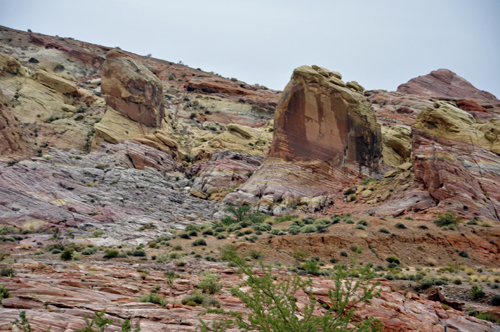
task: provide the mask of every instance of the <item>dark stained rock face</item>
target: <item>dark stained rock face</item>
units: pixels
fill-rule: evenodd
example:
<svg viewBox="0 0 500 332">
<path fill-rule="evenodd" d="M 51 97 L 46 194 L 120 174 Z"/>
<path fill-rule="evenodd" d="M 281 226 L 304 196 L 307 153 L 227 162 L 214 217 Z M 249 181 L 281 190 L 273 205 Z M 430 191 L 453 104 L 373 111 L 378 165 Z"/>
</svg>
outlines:
<svg viewBox="0 0 500 332">
<path fill-rule="evenodd" d="M 446 69 L 440 69 L 432 72 L 430 74 L 412 79 L 408 82 L 399 86 L 396 92 L 426 96 L 440 96 L 464 98 L 471 98 L 496 101 L 499 101 L 494 95 L 488 92 L 477 89 L 473 85 L 463 78 L 451 71 Z"/>
<path fill-rule="evenodd" d="M 106 57 L 106 61 L 103 66 L 101 84 L 103 93 L 106 94 L 106 103 L 115 110 L 127 116 L 131 119 L 149 127 L 160 127 L 162 119 L 164 115 L 163 86 L 161 82 L 151 71 L 141 64 L 135 61 L 127 54 L 118 50 L 111 50 Z"/>
<path fill-rule="evenodd" d="M 331 196 L 363 172 L 369 173 L 377 170 L 381 154 L 381 129 L 367 99 L 354 90 L 347 88 L 340 79 L 324 68 L 314 69 L 308 66 L 303 66 L 294 70 L 291 81 L 284 90 L 275 114 L 275 128 L 273 141 L 263 165 L 242 188 L 226 197 L 227 203 L 244 204 L 258 204 L 262 211 L 273 211 L 278 214 L 290 207 L 297 206 L 307 206 L 309 210 L 314 210 L 330 202 Z"/>
<path fill-rule="evenodd" d="M 440 137 L 418 129 L 414 129 L 412 135 L 413 158 L 414 170 L 416 179 L 423 183 L 426 189 L 442 210 L 453 210 L 468 218 L 479 217 L 491 220 L 500 221 L 500 161 L 497 155 L 479 146 Z"/>
</svg>

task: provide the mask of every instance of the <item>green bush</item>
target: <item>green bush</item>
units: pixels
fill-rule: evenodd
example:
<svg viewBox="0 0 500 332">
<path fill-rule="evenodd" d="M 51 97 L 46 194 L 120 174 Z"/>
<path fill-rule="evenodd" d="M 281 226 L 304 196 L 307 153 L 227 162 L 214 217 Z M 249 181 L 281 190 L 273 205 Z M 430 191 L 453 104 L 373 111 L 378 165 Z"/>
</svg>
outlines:
<svg viewBox="0 0 500 332">
<path fill-rule="evenodd" d="M 500 295 L 494 295 L 493 297 L 492 295 L 491 301 L 491 305 L 494 306 L 500 306 Z"/>
<path fill-rule="evenodd" d="M 382 226 L 377 230 L 380 232 L 388 234 L 392 233 L 390 231 L 387 227 L 383 226 Z"/>
<path fill-rule="evenodd" d="M 439 227 L 454 225 L 458 224 L 458 223 L 460 219 L 456 214 L 456 213 L 452 211 L 448 211 L 443 213 L 440 212 L 436 213 L 437 219 L 435 220 L 435 224 Z"/>
<path fill-rule="evenodd" d="M 473 285 L 471 288 L 470 292 L 472 297 L 475 299 L 477 299 L 481 298 L 485 296 L 485 292 L 483 291 L 483 287 L 481 286 Z"/>
<path fill-rule="evenodd" d="M 371 265 L 369 264 L 356 270 L 358 277 L 350 277 L 350 270 L 345 270 L 338 265 L 332 275 L 335 291 L 329 290 L 329 302 L 335 304 L 331 306 L 325 306 L 326 312 L 321 315 L 315 315 L 321 309 L 321 305 L 313 294 L 313 283 L 311 279 L 302 278 L 294 273 L 284 280 L 277 281 L 271 272 L 271 268 L 267 268 L 262 265 L 263 274 L 256 275 L 253 271 L 253 266 L 237 255 L 235 251 L 230 248 L 224 248 L 223 254 L 239 271 L 245 275 L 245 284 L 252 290 L 244 292 L 237 287 L 231 289 L 232 294 L 238 297 L 250 311 L 247 316 L 238 315 L 220 322 L 227 328 L 233 328 L 248 331 L 347 331 L 351 319 L 354 315 L 357 303 L 366 302 L 373 298 L 379 283 L 369 284 L 373 275 L 370 271 Z M 358 325 L 359 331 L 376 331 L 380 329 L 379 322 L 369 317 Z M 299 292 L 309 294 L 311 301 L 299 312 L 295 296 Z M 209 325 L 202 321 L 202 330 L 208 331 Z"/>
<path fill-rule="evenodd" d="M 107 250 L 106 251 L 104 257 L 106 259 L 110 259 L 118 257 L 119 253 L 119 251 L 117 250 L 109 249 Z"/>
<path fill-rule="evenodd" d="M 60 258 L 64 261 L 68 261 L 72 259 L 72 255 L 74 250 L 70 249 L 65 249 L 61 254 Z"/>
<path fill-rule="evenodd" d="M 270 233 L 272 235 L 282 235 L 284 234 L 282 230 L 275 228 L 271 230 Z"/>
<path fill-rule="evenodd" d="M 222 284 L 218 282 L 221 278 L 210 272 L 207 272 L 202 275 L 202 280 L 198 283 L 197 287 L 202 290 L 203 293 L 214 294 L 218 292 L 222 289 Z"/>
<path fill-rule="evenodd" d="M 375 181 L 377 180 L 373 178 L 366 178 L 368 179 L 363 179 L 360 183 L 360 185 L 364 185 L 363 186 Z"/>
<path fill-rule="evenodd" d="M 146 256 L 146 252 L 142 250 L 135 250 L 132 254 L 133 256 L 140 257 L 144 257 Z"/>
<path fill-rule="evenodd" d="M 393 255 L 391 255 L 386 258 L 386 260 L 387 262 L 396 264 L 400 264 L 400 260 L 397 256 Z"/>
<path fill-rule="evenodd" d="M 305 262 L 303 266 L 305 271 L 309 274 L 318 275 L 320 270 L 320 266 L 318 264 L 316 260 L 312 260 Z"/>
<path fill-rule="evenodd" d="M 211 229 L 207 229 L 203 231 L 202 234 L 204 235 L 208 235 L 212 236 L 214 235 L 214 231 Z"/>
<path fill-rule="evenodd" d="M 163 307 L 169 302 L 164 297 L 156 293 L 151 292 L 151 293 L 140 296 L 139 301 L 145 303 L 149 302 L 150 303 L 158 304 Z"/>
<path fill-rule="evenodd" d="M 309 224 L 308 225 L 304 225 L 300 230 L 301 233 L 313 233 L 317 231 L 317 227 L 313 225 Z"/>
<path fill-rule="evenodd" d="M 0 285 L 0 304 L 2 300 L 10 297 L 10 293 L 6 287 L 2 285 Z"/>
<path fill-rule="evenodd" d="M 199 238 L 195 240 L 192 244 L 194 246 L 205 246 L 207 245 L 206 240 L 202 238 Z"/>
<path fill-rule="evenodd" d="M 404 224 L 400 222 L 397 222 L 395 225 L 396 228 L 403 229 L 407 229 L 407 226 Z"/>
<path fill-rule="evenodd" d="M 88 248 L 84 249 L 81 253 L 83 255 L 92 255 L 96 253 L 97 252 L 97 248 L 95 247 L 91 247 L 93 248 Z"/>
<path fill-rule="evenodd" d="M 291 225 L 287 230 L 289 234 L 296 235 L 300 233 L 301 229 L 298 225 Z"/>
</svg>

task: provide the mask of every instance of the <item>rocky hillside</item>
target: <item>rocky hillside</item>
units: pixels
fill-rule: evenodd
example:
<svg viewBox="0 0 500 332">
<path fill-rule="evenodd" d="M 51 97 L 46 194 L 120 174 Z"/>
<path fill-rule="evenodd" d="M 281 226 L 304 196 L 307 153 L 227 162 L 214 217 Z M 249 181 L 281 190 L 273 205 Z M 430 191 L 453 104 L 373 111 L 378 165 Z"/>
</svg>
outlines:
<svg viewBox="0 0 500 332">
<path fill-rule="evenodd" d="M 208 310 L 183 300 L 197 292 L 202 270 L 218 274 L 223 287 L 207 301 L 223 309 L 247 312 L 242 301 L 230 290 L 233 285 L 247 291 L 239 275 L 221 260 L 221 248 L 232 244 L 253 265 L 260 260 L 273 267 L 274 279 L 281 280 L 292 273 L 313 274 L 314 294 L 327 309 L 327 292 L 335 287 L 327 277 L 337 266 L 354 267 L 352 257 L 360 264 L 373 263 L 372 273 L 381 283 L 381 295 L 357 308 L 353 324 L 371 316 L 380 319 L 386 331 L 439 331 L 446 325 L 450 331 L 499 331 L 494 322 L 500 315 L 493 299 L 500 294 L 500 100 L 450 71 L 441 69 L 409 81 L 394 92 L 366 90 L 356 81 L 345 82 L 341 74 L 316 65 L 296 67 L 282 92 L 175 63 L 80 41 L 0 27 L 0 279 L 11 294 L 1 302 L 0 331 L 12 330 L 11 323 L 23 308 L 37 331 L 52 326 L 52 332 L 84 328 L 84 316 L 104 309 L 114 321 L 112 331 L 128 317 L 145 331 L 175 330 L 194 331 L 200 324 L 198 314 Z M 221 321 L 220 311 L 205 315 L 208 322 Z M 470 294 L 474 286 L 485 290 L 480 298 Z M 299 296 L 297 306 L 302 309 L 308 298 Z M 61 251 L 70 253 L 69 260 L 61 260 Z"/>
</svg>

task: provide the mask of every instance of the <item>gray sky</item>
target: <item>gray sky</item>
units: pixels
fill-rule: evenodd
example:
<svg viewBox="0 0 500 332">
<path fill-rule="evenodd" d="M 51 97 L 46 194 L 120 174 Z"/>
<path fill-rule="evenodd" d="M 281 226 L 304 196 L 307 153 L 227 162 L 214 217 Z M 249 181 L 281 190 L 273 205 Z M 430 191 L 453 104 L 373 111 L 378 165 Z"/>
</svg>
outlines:
<svg viewBox="0 0 500 332">
<path fill-rule="evenodd" d="M 0 25 L 22 30 L 31 29 L 36 32 L 64 37 L 71 37 L 84 41 L 107 46 L 118 46 L 125 50 L 144 55 L 152 52 L 154 57 L 176 62 L 180 60 L 192 67 L 215 72 L 227 77 L 235 77 L 250 84 L 259 83 L 275 89 L 284 89 L 295 66 L 316 64 L 342 73 L 345 81 L 356 80 L 368 89 L 380 89 L 395 90 L 399 84 L 439 68 L 447 68 L 468 80 L 477 88 L 488 91 L 500 98 L 500 1 L 496 0 L 377 0 L 311 0 L 307 1 L 281 0 L 82 0 L 0 0 Z"/>
</svg>

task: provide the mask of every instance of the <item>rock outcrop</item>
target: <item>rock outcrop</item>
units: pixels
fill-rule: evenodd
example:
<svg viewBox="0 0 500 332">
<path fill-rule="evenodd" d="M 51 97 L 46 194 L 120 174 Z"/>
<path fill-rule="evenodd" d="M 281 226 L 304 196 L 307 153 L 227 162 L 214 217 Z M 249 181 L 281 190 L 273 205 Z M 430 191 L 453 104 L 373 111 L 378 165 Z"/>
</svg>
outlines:
<svg viewBox="0 0 500 332">
<path fill-rule="evenodd" d="M 226 195 L 237 187 L 246 182 L 249 178 L 259 167 L 262 163 L 263 157 L 258 157 L 243 153 L 231 151 L 224 151 L 214 154 L 209 162 L 205 163 L 199 163 L 190 168 L 189 175 L 195 177 L 191 193 L 197 197 L 206 198 L 213 200 L 222 200 Z"/>
<path fill-rule="evenodd" d="M 164 115 L 163 88 L 162 82 L 147 68 L 140 63 L 135 61 L 128 55 L 120 50 L 114 49 L 107 54 L 103 67 L 101 84 L 102 88 L 102 93 L 106 94 L 106 103 L 112 108 L 133 120 L 150 127 L 160 127 Z"/>
<path fill-rule="evenodd" d="M 454 210 L 468 218 L 479 217 L 491 220 L 500 221 L 500 175 L 500 160 L 497 155 L 479 146 L 464 142 L 433 135 L 425 131 L 414 129 L 412 141 L 415 178 L 422 182 L 432 198 L 438 203 L 438 208 L 445 210 Z"/>
<path fill-rule="evenodd" d="M 426 96 L 440 96 L 466 98 L 485 99 L 483 100 L 499 101 L 494 95 L 488 92 L 477 89 L 473 85 L 463 78 L 451 71 L 446 69 L 440 69 L 432 72 L 430 74 L 412 79 L 408 82 L 399 86 L 396 92 Z"/>
<path fill-rule="evenodd" d="M 331 201 L 328 197 L 338 191 L 363 172 L 367 174 L 377 169 L 381 155 L 381 130 L 368 101 L 361 95 L 346 87 L 339 77 L 326 69 L 319 67 L 302 66 L 294 70 L 291 80 L 283 92 L 275 114 L 275 126 L 273 142 L 262 167 L 238 191 L 227 196 L 225 203 L 258 205 L 259 210 L 273 212 L 278 214 L 290 207 L 301 206 L 314 210 Z"/>
</svg>

